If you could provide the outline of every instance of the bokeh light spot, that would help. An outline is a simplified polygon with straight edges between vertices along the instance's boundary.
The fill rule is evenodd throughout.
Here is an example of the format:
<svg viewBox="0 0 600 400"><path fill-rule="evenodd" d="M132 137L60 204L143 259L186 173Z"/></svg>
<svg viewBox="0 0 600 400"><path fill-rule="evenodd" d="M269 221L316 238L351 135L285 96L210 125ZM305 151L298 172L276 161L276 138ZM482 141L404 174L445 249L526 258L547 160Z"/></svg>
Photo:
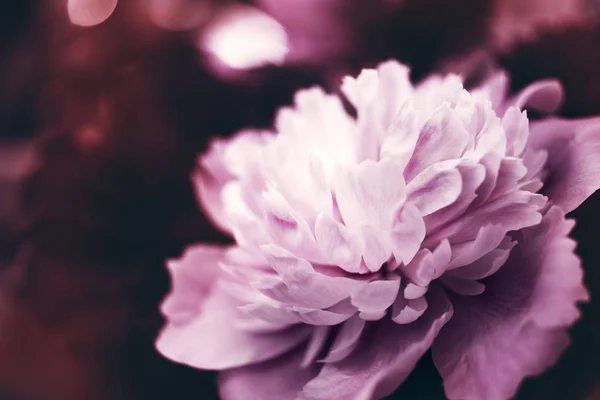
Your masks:
<svg viewBox="0 0 600 400"><path fill-rule="evenodd" d="M108 19L112 14L117 6L118 0L68 0L67 8L69 19L75 25L86 27L90 27L101 23Z"/></svg>
<svg viewBox="0 0 600 400"><path fill-rule="evenodd" d="M236 6L223 11L208 28L202 37L200 43L202 50L211 53L228 66L235 69L247 69L262 66L268 64L282 64L288 51L287 40L287 35L283 27L270 16L252 7Z"/></svg>

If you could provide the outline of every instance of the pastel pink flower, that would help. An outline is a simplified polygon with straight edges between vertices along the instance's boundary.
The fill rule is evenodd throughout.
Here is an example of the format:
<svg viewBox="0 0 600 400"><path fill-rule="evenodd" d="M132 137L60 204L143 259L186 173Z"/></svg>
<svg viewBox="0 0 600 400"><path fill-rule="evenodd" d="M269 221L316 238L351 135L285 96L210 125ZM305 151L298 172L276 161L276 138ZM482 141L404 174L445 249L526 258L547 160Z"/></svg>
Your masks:
<svg viewBox="0 0 600 400"><path fill-rule="evenodd" d="M568 236L573 224L564 216L600 187L600 119L568 120L550 118L529 122L524 107L550 114L561 104L562 90L556 81L541 81L530 86L514 98L506 99L507 77L500 72L471 93L464 89L460 76L433 76L415 87L410 81L408 68L392 60L344 81L341 90L356 112L356 117L346 111L341 98L316 88L298 91L294 107L281 109L276 119L275 132L244 131L227 140L216 140L206 154L200 157L201 170L196 177L199 199L216 225L235 237L235 246L219 249L201 245L171 266L174 287L163 308L169 321L157 341L158 350L172 360L203 369L220 370L220 392L223 399L290 399L333 400L381 398L395 391L430 347L449 399L497 400L512 397L524 377L537 374L555 361L567 343L566 329L580 316L576 304L587 299L574 243ZM213 270L215 279L202 279Z"/></svg>

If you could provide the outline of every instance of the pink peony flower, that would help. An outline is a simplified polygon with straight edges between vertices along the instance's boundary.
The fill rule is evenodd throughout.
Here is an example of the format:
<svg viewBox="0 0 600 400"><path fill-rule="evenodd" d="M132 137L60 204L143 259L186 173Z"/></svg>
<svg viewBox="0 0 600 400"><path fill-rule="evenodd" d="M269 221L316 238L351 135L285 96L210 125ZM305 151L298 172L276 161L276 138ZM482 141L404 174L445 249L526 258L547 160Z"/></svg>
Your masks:
<svg viewBox="0 0 600 400"><path fill-rule="evenodd" d="M203 369L220 370L220 392L223 399L376 399L387 395L400 385L430 347L450 399L496 400L512 397L524 376L537 374L555 361L568 342L566 330L578 317L577 303L588 299L574 242L567 237L574 223L564 217L600 186L600 119L566 120L549 118L529 123L524 108L550 113L560 105L562 93L559 83L545 80L531 85L513 99L506 100L507 77L500 73L469 94L458 76L434 76L413 87L406 67L394 61L343 81L342 91L356 110L356 118L346 112L340 98L316 88L299 91L293 108L282 108L276 120L275 132L243 131L231 140L216 140L200 161L202 168L196 179L200 200L217 225L234 236L236 245L222 249L200 245L171 266L175 286L163 309L169 321L157 341L158 350L172 360ZM216 278L202 278L212 270Z"/></svg>

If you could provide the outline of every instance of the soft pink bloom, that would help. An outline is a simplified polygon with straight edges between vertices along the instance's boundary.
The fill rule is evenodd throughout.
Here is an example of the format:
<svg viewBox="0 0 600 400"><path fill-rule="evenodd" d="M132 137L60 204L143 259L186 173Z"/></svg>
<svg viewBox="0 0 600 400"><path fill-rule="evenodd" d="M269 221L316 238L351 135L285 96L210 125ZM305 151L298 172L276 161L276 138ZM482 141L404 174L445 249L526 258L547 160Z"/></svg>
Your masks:
<svg viewBox="0 0 600 400"><path fill-rule="evenodd" d="M321 400L382 398L398 387L430 347L450 399L498 400L512 397L524 376L537 374L554 362L567 343L566 329L580 316L576 304L587 299L574 242L567 237L574 223L564 218L600 186L600 121L548 119L529 123L524 108L551 113L562 103L561 85L551 80L534 83L514 98L506 100L507 77L501 73L490 78L485 85L469 93L458 76L434 76L414 87L409 80L406 66L388 61L375 70L365 70L356 78L345 78L341 89L357 112L357 118L346 112L340 98L316 88L298 91L294 107L280 110L273 132L243 131L230 140L216 140L200 161L202 168L196 179L200 201L217 225L234 236L236 244L223 250L200 245L172 266L174 287L163 308L169 321L156 343L159 350L170 359L202 369L222 370L219 389L224 399L302 399ZM217 279L204 277L213 272Z"/></svg>

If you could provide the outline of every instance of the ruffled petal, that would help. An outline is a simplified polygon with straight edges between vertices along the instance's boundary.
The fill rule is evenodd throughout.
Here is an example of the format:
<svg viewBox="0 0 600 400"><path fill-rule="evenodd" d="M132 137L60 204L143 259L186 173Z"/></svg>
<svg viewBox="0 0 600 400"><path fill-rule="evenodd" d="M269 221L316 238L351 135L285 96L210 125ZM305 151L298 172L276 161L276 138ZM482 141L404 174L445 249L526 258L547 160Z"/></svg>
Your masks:
<svg viewBox="0 0 600 400"><path fill-rule="evenodd" d="M359 238L356 233L350 230L344 225L337 221L331 216L321 212L317 218L315 224L315 236L319 247L321 251L327 259L328 264L337 265L344 270L351 273L358 273L360 268L361 258L361 243Z"/></svg>
<svg viewBox="0 0 600 400"><path fill-rule="evenodd" d="M272 136L254 130L243 130L228 140L217 139L212 142L207 153L198 159L199 169L193 178L198 199L204 208L212 222L225 232L231 233L230 223L227 218L221 195L224 186L232 180L243 178L258 165L265 145Z"/></svg>
<svg viewBox="0 0 600 400"><path fill-rule="evenodd" d="M359 339L364 329L366 324L365 320L361 318L357 314L342 324L340 329L334 340L326 357L321 362L330 363L338 362L349 356L359 343Z"/></svg>
<svg viewBox="0 0 600 400"><path fill-rule="evenodd" d="M262 246L262 250L269 263L280 276L280 281L272 280L263 284L259 281L256 286L261 292L273 299L301 307L327 308L332 306L349 296L351 292L368 283L345 277L329 276L316 271L310 263L303 259L298 258L288 251L275 245Z"/></svg>
<svg viewBox="0 0 600 400"><path fill-rule="evenodd" d="M440 161L455 159L461 156L469 144L472 140L472 134L466 130L461 120L453 111L446 107L442 107L429 119L421 130L414 151L413 155L406 168L404 174L405 178L409 181L425 168L434 164Z"/></svg>
<svg viewBox="0 0 600 400"><path fill-rule="evenodd" d="M546 167L547 174L542 192L548 196L552 202L569 212L576 208L600 187L600 117L580 120L572 120L550 119L531 124L530 139L528 143L532 148L546 150L548 154Z"/></svg>
<svg viewBox="0 0 600 400"><path fill-rule="evenodd" d="M302 342L307 340L313 328L305 325L294 326L279 332L255 334L235 328L235 321L240 313L234 301L222 290L215 290L213 294L207 299L202 313L196 318L185 324L166 323L156 342L156 346L159 352L173 361L202 369L222 370L241 366L271 359L292 349Z"/></svg>
<svg viewBox="0 0 600 400"><path fill-rule="evenodd" d="M412 260L419 250L426 234L426 229L424 221L418 209L414 206L410 204L406 204L400 212L398 217L395 222L390 233L390 239L392 252L395 258L398 263L408 264Z"/></svg>
<svg viewBox="0 0 600 400"><path fill-rule="evenodd" d="M514 106L520 109L532 109L541 113L550 114L556 112L562 104L564 97L564 92L561 83L554 79L546 79L537 81L527 86L512 99L508 101L504 104L505 109Z"/></svg>
<svg viewBox="0 0 600 400"><path fill-rule="evenodd" d="M422 216L427 216L443 208L448 206L457 200L462 191L462 181L460 172L456 167L455 162L443 163L436 164L426 169L415 177L407 186L408 196L408 202L419 210Z"/></svg>
<svg viewBox="0 0 600 400"><path fill-rule="evenodd" d="M582 283L582 272L579 259L574 253L575 244L567 235L574 224L564 218L564 212L556 206L548 211L540 225L526 229L518 236L519 243L512 251L509 260L498 272L483 280L487 288L481 295L473 297L450 296L455 308L455 316L440 333L433 346L434 361L443 378L447 395L450 399L473 400L503 400L513 397L523 377L537 374L554 363L567 343L566 328L580 316L576 304L587 299L587 293Z"/></svg>
<svg viewBox="0 0 600 400"><path fill-rule="evenodd" d="M293 399L306 383L316 376L321 368L320 364L315 363L305 368L300 365L304 354L304 346L299 348L290 353L275 359L258 364L224 371L220 373L218 382L220 397L224 400L270 400Z"/></svg>
<svg viewBox="0 0 600 400"><path fill-rule="evenodd" d="M352 229L356 229L365 224L371 224L381 228L390 228L393 218L401 207L406 197L406 188L402 173L402 168L391 160L384 160L380 162L365 161L354 168L343 171L337 171L335 183L335 194L341 215L346 225Z"/></svg>
<svg viewBox="0 0 600 400"><path fill-rule="evenodd" d="M391 306L398 295L398 292L400 288L400 278L387 281L380 280L372 281L365 285L358 288L352 293L351 300L352 304L361 312L372 313L384 311Z"/></svg>
<svg viewBox="0 0 600 400"><path fill-rule="evenodd" d="M308 382L298 397L298 400L366 400L385 397L398 387L413 369L416 363L428 349L441 328L452 317L452 306L441 291L433 291L427 312L413 324L399 325L387 319L378 322L369 327L369 331L365 331L359 345L353 353L340 362L326 364L315 378Z"/></svg>
<svg viewBox="0 0 600 400"><path fill-rule="evenodd" d="M227 247L203 245L197 245L187 249L180 259L168 261L167 265L171 276L172 287L169 294L161 305L161 311L171 322L176 324L185 323L197 316L203 307L204 302L215 284L219 271L219 263L226 257Z"/></svg>

